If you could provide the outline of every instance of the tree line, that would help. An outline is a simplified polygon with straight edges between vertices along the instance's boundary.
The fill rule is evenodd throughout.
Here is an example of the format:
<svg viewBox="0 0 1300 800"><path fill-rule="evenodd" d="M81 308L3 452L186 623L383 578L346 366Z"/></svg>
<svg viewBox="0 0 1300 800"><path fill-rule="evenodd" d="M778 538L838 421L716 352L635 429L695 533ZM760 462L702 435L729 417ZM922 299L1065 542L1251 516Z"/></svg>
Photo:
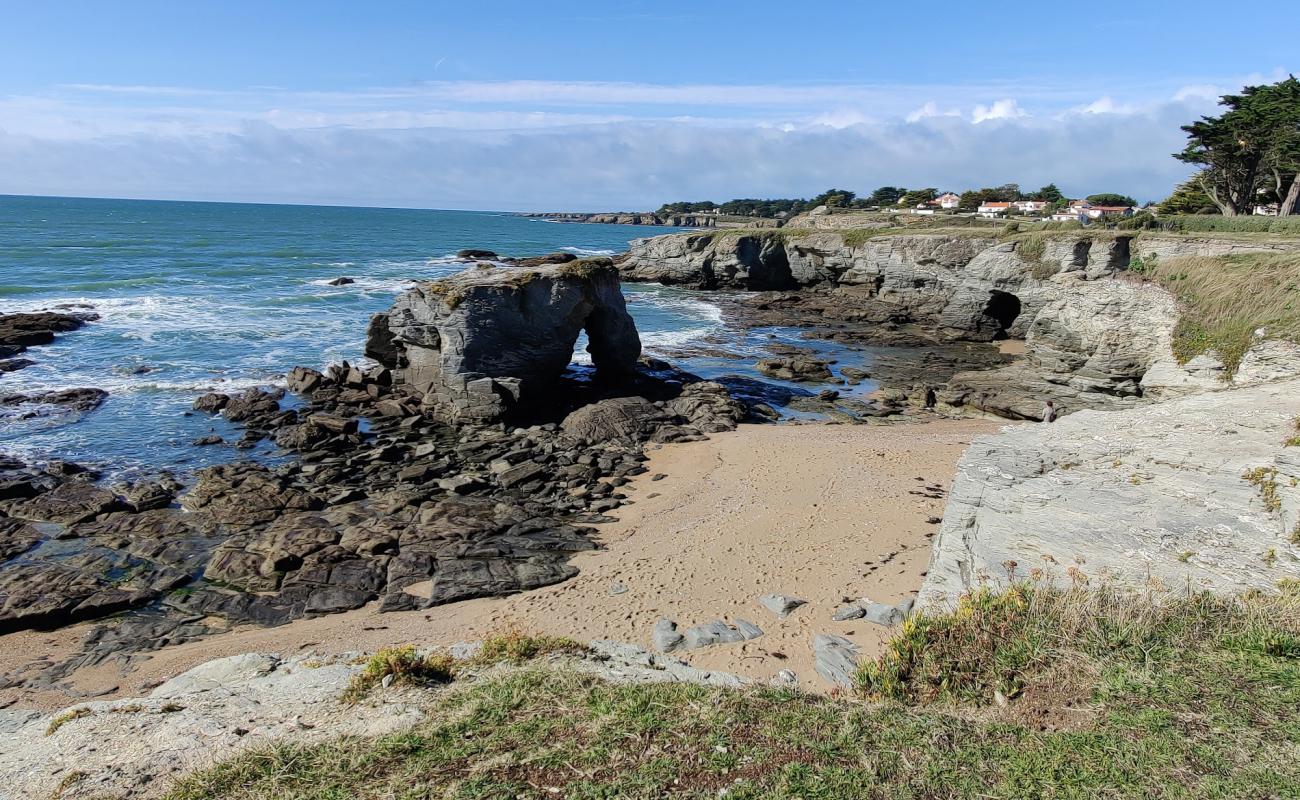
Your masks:
<svg viewBox="0 0 1300 800"><path fill-rule="evenodd" d="M712 212L729 215L761 217L788 216L821 207L855 209L892 208L912 208L933 201L944 193L934 187L911 189L895 186L883 186L862 197L850 190L829 189L812 198L784 199L734 199L719 204L711 201L666 203L657 210L661 214ZM986 202L1012 202L1024 200L1045 201L1051 209L1064 207L1070 202L1053 182L1035 191L1023 192L1017 183L1008 183L998 186L964 191L959 194L958 210L973 211ZM1132 197L1115 193L1101 193L1087 196L1086 201L1095 205L1117 205L1134 206L1138 204Z"/></svg>
<svg viewBox="0 0 1300 800"><path fill-rule="evenodd" d="M1185 148L1173 156L1200 169L1158 206L1161 214L1193 214L1220 213L1228 217L1251 213L1258 205L1276 205L1280 216L1300 213L1300 81L1293 76L1274 83L1244 87L1239 93L1221 96L1222 113L1181 126L1188 138ZM719 204L711 201L667 203L658 210L662 213L716 212L729 215L764 217L788 216L823 206L834 208L911 208L931 201L943 193L935 187L917 188L884 185L864 197L845 189L830 189L809 199L734 199ZM986 202L1044 201L1052 211L1070 202L1053 182L1033 192L1023 192L1017 183L961 191L957 210L971 212ZM1107 192L1086 196L1086 201L1094 205L1137 206L1131 196Z"/></svg>

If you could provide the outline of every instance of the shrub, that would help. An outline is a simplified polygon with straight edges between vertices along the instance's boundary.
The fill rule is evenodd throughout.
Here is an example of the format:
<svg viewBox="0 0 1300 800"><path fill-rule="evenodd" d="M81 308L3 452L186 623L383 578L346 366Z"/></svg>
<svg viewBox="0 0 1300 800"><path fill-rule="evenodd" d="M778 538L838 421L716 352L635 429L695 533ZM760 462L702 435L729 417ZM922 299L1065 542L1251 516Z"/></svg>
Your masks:
<svg viewBox="0 0 1300 800"><path fill-rule="evenodd" d="M412 644L400 647L381 649L369 658L362 670L353 677L342 698L345 702L355 703L364 698L390 675L396 684L417 685L432 683L448 683L454 679L454 661L449 655L439 654L421 656Z"/></svg>
<svg viewBox="0 0 1300 800"><path fill-rule="evenodd" d="M1214 214L1180 215L1159 218L1160 227L1169 230L1188 232L1212 232L1271 233L1300 235L1300 216L1275 217L1257 216L1247 216L1227 217Z"/></svg>

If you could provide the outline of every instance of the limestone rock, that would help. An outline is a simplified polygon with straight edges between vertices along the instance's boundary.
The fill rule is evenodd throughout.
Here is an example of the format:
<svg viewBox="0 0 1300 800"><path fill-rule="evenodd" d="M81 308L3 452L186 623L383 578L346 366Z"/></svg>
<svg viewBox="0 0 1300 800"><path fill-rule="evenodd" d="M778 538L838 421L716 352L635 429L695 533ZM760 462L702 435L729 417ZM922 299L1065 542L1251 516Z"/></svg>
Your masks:
<svg viewBox="0 0 1300 800"><path fill-rule="evenodd" d="M812 643L814 658L814 667L819 676L829 684L844 687L851 687L855 685L855 676L857 668L859 648L846 638L830 634L818 634L813 636Z"/></svg>
<svg viewBox="0 0 1300 800"><path fill-rule="evenodd" d="M782 594L764 594L757 599L759 603L778 617L784 618L797 608L807 603L804 599Z"/></svg>
<svg viewBox="0 0 1300 800"><path fill-rule="evenodd" d="M922 607L952 605L963 592L1033 575L1063 583L1086 579L1091 585L1111 581L1132 586L1204 589L1230 595L1253 589L1272 591L1279 580L1300 578L1300 547L1292 538L1300 519L1300 448L1283 446L1300 414L1300 381L1294 380L1199 394L1112 413L1080 412L1048 425L1021 426L975 440L961 459L918 602Z"/></svg>

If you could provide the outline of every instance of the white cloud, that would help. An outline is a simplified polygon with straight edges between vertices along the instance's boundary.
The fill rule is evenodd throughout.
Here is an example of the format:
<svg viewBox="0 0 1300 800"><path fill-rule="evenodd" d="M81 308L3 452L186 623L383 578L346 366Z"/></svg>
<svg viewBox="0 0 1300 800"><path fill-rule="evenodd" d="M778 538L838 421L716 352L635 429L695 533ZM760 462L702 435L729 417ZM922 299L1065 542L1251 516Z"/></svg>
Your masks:
<svg viewBox="0 0 1300 800"><path fill-rule="evenodd" d="M914 123L925 119L929 119L937 117L958 117L962 115L958 109L940 110L936 102L932 101L928 101L919 108L909 114L905 117L906 121Z"/></svg>
<svg viewBox="0 0 1300 800"><path fill-rule="evenodd" d="M1117 103L1111 96L1104 96L1086 105L1071 110L1075 113L1096 114L1130 114L1137 113L1140 109L1137 105Z"/></svg>
<svg viewBox="0 0 1300 800"><path fill-rule="evenodd" d="M1021 109L1015 99L1008 98L995 101L990 106L976 105L972 113L972 122L976 124L993 120L1014 119L1028 116L1027 112Z"/></svg>
<svg viewBox="0 0 1300 800"><path fill-rule="evenodd" d="M0 192L511 209L584 208L638 209L681 198L812 195L834 184L866 191L883 184L961 188L1015 181L1031 187L1054 181L1072 195L1115 190L1147 199L1161 198L1188 170L1168 155L1183 146L1179 126L1212 108L1217 95L1169 86L1163 98L1075 87L1016 87L1014 100L1003 86L894 87L874 86L738 87L520 81L501 83L440 83L352 92L292 92L267 86L228 91L198 91L175 87L68 86L39 96L0 96Z"/></svg>

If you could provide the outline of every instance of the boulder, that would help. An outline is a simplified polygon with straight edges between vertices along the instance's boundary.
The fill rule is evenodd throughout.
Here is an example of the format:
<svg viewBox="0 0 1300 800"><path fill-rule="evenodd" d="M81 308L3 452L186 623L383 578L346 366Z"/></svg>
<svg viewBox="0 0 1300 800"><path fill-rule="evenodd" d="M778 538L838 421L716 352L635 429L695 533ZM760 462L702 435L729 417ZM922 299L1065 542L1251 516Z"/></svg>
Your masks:
<svg viewBox="0 0 1300 800"><path fill-rule="evenodd" d="M564 418L560 428L566 435L578 441L588 443L601 442L624 437L634 438L652 431L665 417L663 410L645 398L639 397L622 397L604 400L581 407Z"/></svg>
<svg viewBox="0 0 1300 800"><path fill-rule="evenodd" d="M495 261L499 260L498 254L494 251L482 249L462 249L456 253L457 259L471 261Z"/></svg>
<svg viewBox="0 0 1300 800"><path fill-rule="evenodd" d="M757 362L756 367L760 373L777 379L796 382L828 382L834 378L827 361L803 357L779 358L763 359Z"/></svg>
<svg viewBox="0 0 1300 800"><path fill-rule="evenodd" d="M800 606L808 603L804 599L782 594L764 594L757 599L759 603L778 617L784 618Z"/></svg>
<svg viewBox="0 0 1300 800"><path fill-rule="evenodd" d="M366 353L394 371L394 379L425 395L425 407L444 420L488 421L521 414L547 402L552 389L568 366L579 333L585 330L598 377L623 381L633 373L641 343L619 288L617 272L607 262L575 261L527 269L516 267L472 268L439 281L421 284L400 296L390 310L373 318L368 332Z"/></svg>
<svg viewBox="0 0 1300 800"><path fill-rule="evenodd" d="M814 667L819 676L828 683L839 687L852 688L856 683L856 676L859 648L846 638L829 634L818 634L813 637L812 642L814 657Z"/></svg>

